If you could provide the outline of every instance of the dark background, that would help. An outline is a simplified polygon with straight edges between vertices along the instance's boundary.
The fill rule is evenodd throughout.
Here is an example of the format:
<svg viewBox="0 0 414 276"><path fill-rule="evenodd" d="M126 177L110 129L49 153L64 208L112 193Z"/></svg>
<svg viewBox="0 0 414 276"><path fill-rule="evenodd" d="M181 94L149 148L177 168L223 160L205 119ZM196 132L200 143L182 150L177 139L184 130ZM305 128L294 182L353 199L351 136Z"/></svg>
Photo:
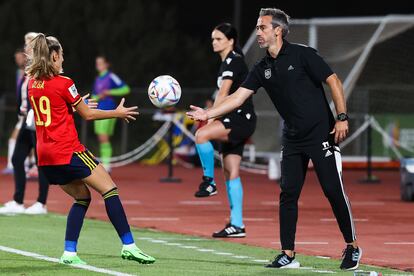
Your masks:
<svg viewBox="0 0 414 276"><path fill-rule="evenodd" d="M90 89L95 76L94 59L97 54L102 53L110 57L114 69L131 87L145 87L156 76L162 74L170 74L177 78L183 87L214 87L215 76L219 60L210 48L210 34L213 27L224 21L233 22L240 29L240 42L242 46L253 30L260 7L277 7L282 9L293 18L331 17L338 16L368 16L392 14L414 14L413 1L395 1L382 3L371 1L361 5L362 1L285 1L254 1L240 0L206 1L118 0L89 0L85 1L73 0L39 0L35 1L3 0L0 4L0 80L2 93L13 92L15 73L13 54L16 48L22 46L24 34L29 31L43 32L57 37L62 43L65 53L64 73L74 79L81 91Z"/></svg>

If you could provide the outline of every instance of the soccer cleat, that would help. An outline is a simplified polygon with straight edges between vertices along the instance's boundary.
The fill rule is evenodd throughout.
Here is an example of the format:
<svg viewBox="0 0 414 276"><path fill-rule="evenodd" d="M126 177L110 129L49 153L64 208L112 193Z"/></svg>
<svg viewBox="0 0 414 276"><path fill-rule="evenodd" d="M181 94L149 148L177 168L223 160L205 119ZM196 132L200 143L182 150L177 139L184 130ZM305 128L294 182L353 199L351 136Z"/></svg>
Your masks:
<svg viewBox="0 0 414 276"><path fill-rule="evenodd" d="M13 200L14 201L10 201L4 204L4 206L0 208L0 214L21 214L25 212L25 209L23 204L20 204Z"/></svg>
<svg viewBox="0 0 414 276"><path fill-rule="evenodd" d="M274 261L271 263L265 266L267 268L279 268L283 269L288 268L298 268L300 267L300 263L299 262L295 260L295 252L293 257L289 257L283 250L282 253L275 257Z"/></svg>
<svg viewBox="0 0 414 276"><path fill-rule="evenodd" d="M343 270L354 270L359 267L359 262L362 256L362 249L359 247L355 248L351 245L347 245L347 246L343 251L342 257L343 257L340 267Z"/></svg>
<svg viewBox="0 0 414 276"><path fill-rule="evenodd" d="M38 215L47 214L47 210L46 205L43 204L39 202L36 202L31 206L26 209L24 213L27 214L34 215Z"/></svg>
<svg viewBox="0 0 414 276"><path fill-rule="evenodd" d="M141 250L137 247L136 246L133 248L127 248L123 247L121 254L122 259L137 261L138 263L145 264L151 264L155 262L155 258L146 254Z"/></svg>
<svg viewBox="0 0 414 276"><path fill-rule="evenodd" d="M217 190L215 185L211 183L213 183L213 178L209 177L203 176L202 180L203 180L201 184L199 186L199 190L195 193L195 197L205 197L212 196L217 194Z"/></svg>
<svg viewBox="0 0 414 276"><path fill-rule="evenodd" d="M242 228L235 226L229 223L229 224L226 225L225 228L220 231L212 233L212 237L217 238L242 238L246 236L246 232L244 227Z"/></svg>
<svg viewBox="0 0 414 276"><path fill-rule="evenodd" d="M82 261L77 255L72 256L68 255L65 255L65 252L61 257L59 262L63 264L79 264L86 265L86 262Z"/></svg>

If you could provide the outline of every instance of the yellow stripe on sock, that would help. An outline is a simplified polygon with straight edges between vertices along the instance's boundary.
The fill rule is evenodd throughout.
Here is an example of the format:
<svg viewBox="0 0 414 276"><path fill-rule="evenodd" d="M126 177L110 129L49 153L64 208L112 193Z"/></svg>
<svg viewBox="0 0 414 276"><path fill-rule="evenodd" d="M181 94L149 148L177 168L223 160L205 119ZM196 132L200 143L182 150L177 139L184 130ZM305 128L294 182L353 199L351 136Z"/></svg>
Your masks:
<svg viewBox="0 0 414 276"><path fill-rule="evenodd" d="M89 202L88 201L76 200L75 202L78 204L88 207L89 206Z"/></svg>
<svg viewBox="0 0 414 276"><path fill-rule="evenodd" d="M88 160L93 167L93 170L97 165L91 157L85 152L81 154L86 158L84 159Z"/></svg>
<svg viewBox="0 0 414 276"><path fill-rule="evenodd" d="M118 196L119 194L117 190L113 190L115 191L112 191L102 197L105 199L106 199L113 196Z"/></svg>
<svg viewBox="0 0 414 276"><path fill-rule="evenodd" d="M76 153L78 157L82 160L85 165L88 166L91 171L93 170L93 167L82 157L80 153Z"/></svg>

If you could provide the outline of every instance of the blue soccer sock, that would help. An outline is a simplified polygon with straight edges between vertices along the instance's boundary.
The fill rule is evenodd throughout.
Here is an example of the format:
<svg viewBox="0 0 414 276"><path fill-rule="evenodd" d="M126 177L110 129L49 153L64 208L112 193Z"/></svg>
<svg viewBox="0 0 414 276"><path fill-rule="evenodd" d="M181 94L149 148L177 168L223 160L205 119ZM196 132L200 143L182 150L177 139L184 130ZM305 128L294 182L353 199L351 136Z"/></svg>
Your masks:
<svg viewBox="0 0 414 276"><path fill-rule="evenodd" d="M64 250L70 252L77 252L77 244L80 232L83 224L84 218L90 203L91 199L89 198L87 199L76 199L70 210L70 211L67 217L67 222L65 238L65 243Z"/></svg>
<svg viewBox="0 0 414 276"><path fill-rule="evenodd" d="M231 210L230 223L235 226L240 227L244 227L243 220L243 216L242 212L243 208L243 190L241 180L239 176L238 178L226 181L227 191Z"/></svg>
<svg viewBox="0 0 414 276"><path fill-rule="evenodd" d="M116 230L121 240L124 245L133 244L134 241L122 204L119 197L117 188L114 188L102 195L103 196L108 217Z"/></svg>
<svg viewBox="0 0 414 276"><path fill-rule="evenodd" d="M196 144L196 148L198 152L201 162L203 169L203 175L210 178L214 179L214 148L211 142L209 140L208 142L200 144ZM213 180L212 184L215 184Z"/></svg>

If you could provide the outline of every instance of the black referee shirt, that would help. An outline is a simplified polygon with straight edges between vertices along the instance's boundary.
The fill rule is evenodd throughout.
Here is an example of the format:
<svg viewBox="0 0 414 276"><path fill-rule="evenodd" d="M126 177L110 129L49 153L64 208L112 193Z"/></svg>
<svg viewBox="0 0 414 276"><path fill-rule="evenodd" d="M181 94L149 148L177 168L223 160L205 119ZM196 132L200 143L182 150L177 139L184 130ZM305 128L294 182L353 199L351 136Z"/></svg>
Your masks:
<svg viewBox="0 0 414 276"><path fill-rule="evenodd" d="M334 125L335 121L327 101L322 84L333 72L327 64L318 54L315 49L304 45L290 43L284 40L282 47L276 58L271 57L269 53L257 63L254 66L250 71L247 78L241 86L250 90L257 91L261 86L265 89L279 113L284 120L283 143L293 143L303 145L308 145L318 143L322 140L326 141Z"/></svg>
<svg viewBox="0 0 414 276"><path fill-rule="evenodd" d="M244 60L243 56L233 51L231 51L226 57L220 66L217 78L217 88L220 89L223 80L228 79L233 81L229 93L229 95L235 92L240 86L246 78L249 71L247 66ZM245 113L250 113L254 112L252 97L249 97L243 104L239 109L242 109Z"/></svg>

